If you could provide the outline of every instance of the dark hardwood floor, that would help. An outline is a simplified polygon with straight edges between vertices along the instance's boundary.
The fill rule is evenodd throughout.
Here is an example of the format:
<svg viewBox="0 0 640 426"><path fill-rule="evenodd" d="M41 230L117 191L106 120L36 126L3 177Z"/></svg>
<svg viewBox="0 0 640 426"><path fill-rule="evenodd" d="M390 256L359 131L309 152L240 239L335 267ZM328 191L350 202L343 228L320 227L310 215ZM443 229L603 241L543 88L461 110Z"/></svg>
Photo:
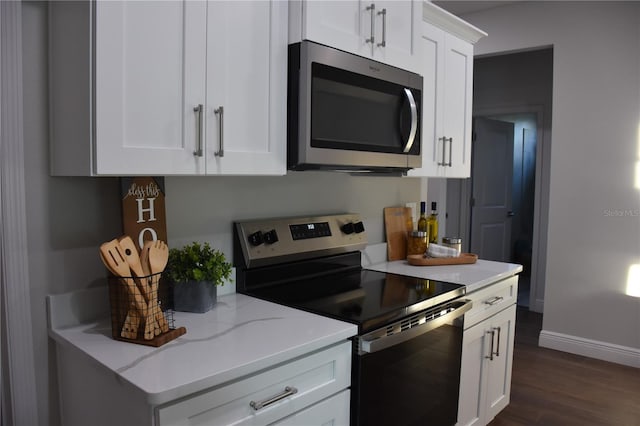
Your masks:
<svg viewBox="0 0 640 426"><path fill-rule="evenodd" d="M534 425L555 426L587 426L596 425L619 426L640 426L640 369L620 365L553 350L538 347L537 343L542 324L542 315L529 311L525 308L518 307L516 325L511 397L511 403L488 425L495 426Z"/></svg>

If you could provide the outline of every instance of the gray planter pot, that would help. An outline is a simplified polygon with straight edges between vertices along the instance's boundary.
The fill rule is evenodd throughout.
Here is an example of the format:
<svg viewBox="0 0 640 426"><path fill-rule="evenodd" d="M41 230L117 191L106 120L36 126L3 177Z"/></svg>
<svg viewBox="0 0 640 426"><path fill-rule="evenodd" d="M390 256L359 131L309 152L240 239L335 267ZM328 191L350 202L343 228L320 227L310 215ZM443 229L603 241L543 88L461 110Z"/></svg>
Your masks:
<svg viewBox="0 0 640 426"><path fill-rule="evenodd" d="M198 282L194 281L183 283L172 283L174 311L201 313L211 310L217 301L217 287L209 282L202 281Z"/></svg>

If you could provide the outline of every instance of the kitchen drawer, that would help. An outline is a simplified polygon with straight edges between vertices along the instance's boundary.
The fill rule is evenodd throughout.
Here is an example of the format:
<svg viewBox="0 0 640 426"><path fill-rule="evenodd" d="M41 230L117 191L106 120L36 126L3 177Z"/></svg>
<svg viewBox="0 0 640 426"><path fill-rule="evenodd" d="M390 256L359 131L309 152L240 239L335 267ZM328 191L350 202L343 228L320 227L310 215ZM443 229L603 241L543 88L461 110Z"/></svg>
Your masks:
<svg viewBox="0 0 640 426"><path fill-rule="evenodd" d="M277 366L273 368L203 392L173 404L157 409L157 424L161 426L174 425L266 425L282 419L345 389L350 386L351 352L351 342L345 342ZM298 392L258 409L251 408L251 402L263 402L282 394L286 387L295 388Z"/></svg>
<svg viewBox="0 0 640 426"><path fill-rule="evenodd" d="M516 275L487 286L481 289L467 294L465 297L472 300L474 306L465 314L464 321L464 330L516 303L517 299L517 294L518 276Z"/></svg>
<svg viewBox="0 0 640 426"><path fill-rule="evenodd" d="M336 426L344 426L349 425L350 417L350 391L346 390L338 394L333 396L310 407L292 415L281 421L273 424L270 426L298 426L302 425L309 426L325 426L329 425Z"/></svg>

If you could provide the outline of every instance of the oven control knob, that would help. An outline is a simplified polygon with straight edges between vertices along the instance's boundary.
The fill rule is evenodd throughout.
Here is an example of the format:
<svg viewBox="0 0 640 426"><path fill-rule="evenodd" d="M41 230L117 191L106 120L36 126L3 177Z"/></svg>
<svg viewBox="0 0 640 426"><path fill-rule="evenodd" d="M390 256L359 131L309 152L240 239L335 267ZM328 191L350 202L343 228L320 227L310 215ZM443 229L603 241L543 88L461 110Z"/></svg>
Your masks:
<svg viewBox="0 0 640 426"><path fill-rule="evenodd" d="M264 236L264 242L268 244L272 244L278 241L279 240L275 229L273 229L263 234Z"/></svg>
<svg viewBox="0 0 640 426"><path fill-rule="evenodd" d="M262 232L261 231L257 231L257 232L250 234L248 238L250 244L254 246L258 246L262 244L264 241L264 237Z"/></svg>
<svg viewBox="0 0 640 426"><path fill-rule="evenodd" d="M341 226L341 229L343 233L347 234L351 234L355 231L353 223L349 222Z"/></svg>
<svg viewBox="0 0 640 426"><path fill-rule="evenodd" d="M358 222L357 221L354 225L353 223L353 227L356 233L360 233L364 232L364 225L362 221Z"/></svg>

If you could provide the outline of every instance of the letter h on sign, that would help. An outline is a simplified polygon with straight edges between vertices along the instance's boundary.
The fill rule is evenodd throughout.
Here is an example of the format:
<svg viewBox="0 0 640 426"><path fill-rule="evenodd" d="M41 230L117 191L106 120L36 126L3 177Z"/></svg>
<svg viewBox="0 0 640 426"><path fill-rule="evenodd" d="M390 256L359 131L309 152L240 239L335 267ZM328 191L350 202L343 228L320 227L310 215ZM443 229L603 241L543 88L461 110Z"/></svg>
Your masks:
<svg viewBox="0 0 640 426"><path fill-rule="evenodd" d="M122 209L123 215L123 232L136 241L141 250L146 240L160 240L167 242L164 181L162 177L137 177L133 178L121 178Z"/></svg>

